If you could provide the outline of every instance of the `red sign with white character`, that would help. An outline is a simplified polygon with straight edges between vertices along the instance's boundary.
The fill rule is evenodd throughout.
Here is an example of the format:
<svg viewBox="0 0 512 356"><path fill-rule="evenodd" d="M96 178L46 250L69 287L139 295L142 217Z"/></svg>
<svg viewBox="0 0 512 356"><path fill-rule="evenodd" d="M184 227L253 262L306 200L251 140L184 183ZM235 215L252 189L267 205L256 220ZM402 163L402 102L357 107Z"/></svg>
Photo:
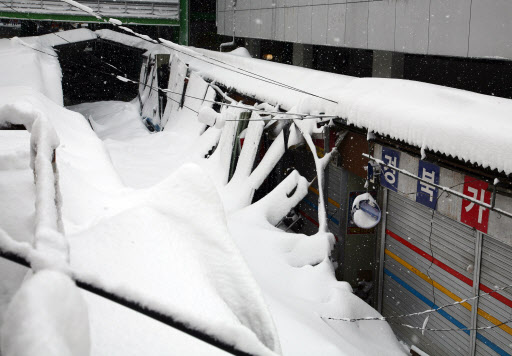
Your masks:
<svg viewBox="0 0 512 356"><path fill-rule="evenodd" d="M461 222L462 222L474 228L487 234L489 217L489 210L486 208L476 204L471 201L463 199L462 201L461 218ZM463 194L475 200L485 203L490 204L492 194L488 190L488 183L465 175Z"/></svg>

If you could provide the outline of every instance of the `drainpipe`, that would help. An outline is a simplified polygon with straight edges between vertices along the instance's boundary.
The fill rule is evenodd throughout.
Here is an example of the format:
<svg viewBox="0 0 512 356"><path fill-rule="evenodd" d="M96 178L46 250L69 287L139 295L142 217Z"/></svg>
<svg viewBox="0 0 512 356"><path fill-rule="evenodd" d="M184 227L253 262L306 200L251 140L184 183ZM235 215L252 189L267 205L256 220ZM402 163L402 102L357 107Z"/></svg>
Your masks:
<svg viewBox="0 0 512 356"><path fill-rule="evenodd" d="M235 33L236 27L235 29L236 13L236 8L237 0L232 0L233 16L233 37L231 42L222 43L220 46L220 52L223 52L223 48L230 47L234 47L235 45Z"/></svg>
<svg viewBox="0 0 512 356"><path fill-rule="evenodd" d="M189 43L189 1L187 0L180 0L179 17L180 26L179 35L179 44L182 45L186 45L186 47Z"/></svg>
<svg viewBox="0 0 512 356"><path fill-rule="evenodd" d="M220 46L220 52L223 52L223 49L227 47L234 47L235 45L235 39L233 38L234 39L230 42L222 43Z"/></svg>

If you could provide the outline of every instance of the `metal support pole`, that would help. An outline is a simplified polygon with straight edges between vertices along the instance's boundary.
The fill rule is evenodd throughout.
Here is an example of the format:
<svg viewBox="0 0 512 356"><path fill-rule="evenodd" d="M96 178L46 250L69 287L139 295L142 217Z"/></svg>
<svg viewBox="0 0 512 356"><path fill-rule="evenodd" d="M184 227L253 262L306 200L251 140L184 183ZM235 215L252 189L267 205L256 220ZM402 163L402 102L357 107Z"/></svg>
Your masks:
<svg viewBox="0 0 512 356"><path fill-rule="evenodd" d="M188 0L180 0L179 19L180 23L179 40L179 44L184 45L188 45L189 43L189 4Z"/></svg>
<svg viewBox="0 0 512 356"><path fill-rule="evenodd" d="M383 297L384 265L385 256L386 240L387 209L388 207L388 189L383 189L382 198L382 218L380 228L380 248L379 255L378 286L378 299L377 308L378 312L382 314Z"/></svg>
<svg viewBox="0 0 512 356"><path fill-rule="evenodd" d="M479 295L480 291L479 285L480 285L482 247L483 241L483 233L479 231L475 230L475 258L474 263L473 286L473 296ZM478 316L478 310L479 298L475 298L475 299L471 301L472 308L471 311L471 329L470 340L469 351L468 355L475 356L476 348L476 344L477 330L473 330L477 328Z"/></svg>
<svg viewBox="0 0 512 356"><path fill-rule="evenodd" d="M329 177L329 164L327 164L324 171L324 177L323 181L324 191L324 198L326 213L328 216L328 207L329 203L328 201L329 193L328 195ZM330 150L330 129L328 125L324 125L324 156L328 154ZM329 219L326 223L328 224Z"/></svg>

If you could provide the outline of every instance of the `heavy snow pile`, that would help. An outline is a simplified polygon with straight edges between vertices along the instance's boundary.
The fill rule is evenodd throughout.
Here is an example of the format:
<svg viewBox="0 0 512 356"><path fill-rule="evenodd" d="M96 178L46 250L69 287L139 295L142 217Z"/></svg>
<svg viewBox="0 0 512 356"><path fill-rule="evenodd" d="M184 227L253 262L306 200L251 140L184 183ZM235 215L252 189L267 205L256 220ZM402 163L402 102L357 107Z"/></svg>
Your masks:
<svg viewBox="0 0 512 356"><path fill-rule="evenodd" d="M35 107L49 118L60 140L56 155L62 204L62 219L71 250L70 261L74 274L120 294L173 316L178 320L249 352L272 355L271 349L280 351L272 320L257 286L228 233L221 203L213 185L197 166L185 166L175 174L150 189L136 191L123 185L113 167L103 144L93 132L84 117L56 105L39 93L22 88L11 89L1 93L0 110L8 102L16 108L23 103L24 107ZM195 222L199 216L204 224L196 227ZM104 352L96 347L91 346L99 355Z"/></svg>
<svg viewBox="0 0 512 356"><path fill-rule="evenodd" d="M57 271L43 270L28 278L14 296L6 312L0 332L0 341L2 356L31 356L35 355L46 356L88 356L90 351L89 334L89 325L87 307L79 290L68 276Z"/></svg>
<svg viewBox="0 0 512 356"><path fill-rule="evenodd" d="M36 91L41 93L59 105L63 105L63 98L61 82L61 72L60 65L55 52L51 47L45 46L38 40L32 40L20 39L15 37L11 39L0 39L0 87L25 86L32 88Z"/></svg>
<svg viewBox="0 0 512 356"><path fill-rule="evenodd" d="M324 113L328 115L336 115L354 125L382 135L406 142L417 147L437 152L509 174L512 173L512 159L508 153L512 148L512 142L507 134L512 128L510 113L512 109L512 100L494 97L441 86L405 80L370 78L353 78L249 58L242 58L223 53L195 49L194 58L189 58L190 66L208 78L229 87L234 87L237 91L270 103L280 104L288 110L295 105L300 113ZM302 89L335 101L337 105L324 99L305 95L268 82L268 78ZM219 60L230 65L231 70L206 64L197 53ZM263 81L248 77L255 73L265 76ZM287 90L289 93L285 101L281 99Z"/></svg>
<svg viewBox="0 0 512 356"><path fill-rule="evenodd" d="M45 46L50 46L50 47L62 45L72 43L94 40L98 38L97 34L89 29L81 28L82 29L77 29L48 34L39 36L29 37L25 37L22 39L28 43L34 43L38 42Z"/></svg>
<svg viewBox="0 0 512 356"><path fill-rule="evenodd" d="M512 100L483 95L456 89L412 81L369 78L364 78L349 83L340 94L338 107L335 113L346 119L348 123L382 135L386 135L423 149L437 152L509 174L512 173L512 141L509 136L512 131Z"/></svg>
<svg viewBox="0 0 512 356"><path fill-rule="evenodd" d="M125 45L137 48L146 50L150 50L157 46L153 43L149 41L135 36L106 29L94 31L100 38L111 41L121 43Z"/></svg>
<svg viewBox="0 0 512 356"><path fill-rule="evenodd" d="M52 194L51 200L46 194L34 196L28 188L23 198L28 206L42 202L57 203L62 215L62 227L70 244L70 261L73 274L168 314L192 327L252 353L270 355L281 350L271 317L258 287L228 232L221 203L214 186L200 168L193 165L185 166L156 186L143 190L135 190L124 185L112 164L108 151L83 116L62 108L39 91L53 94L61 81L39 81L43 71L52 78L59 78L58 66L51 67L30 56L35 51L23 43L3 42L5 51L15 50L22 56L30 54L24 71L35 75L31 79L16 67L18 78L12 77L12 83L26 83L24 87L5 86L0 88L0 111L3 119L16 117L16 123L25 123L35 137L47 138L47 148L58 142L55 156L59 191ZM17 339L8 331L3 334L1 349L18 354L29 353L43 335L36 334L37 328L24 328L27 323L42 321L55 342L50 344L53 354L64 353L68 344L74 344L73 354L90 344L88 335L82 332L80 342L74 340L75 335L54 327L62 316L71 323L85 319L80 314L85 308L77 298L71 296L72 309L62 303L47 305L46 300L65 298L76 294L74 285L47 275L45 270L55 268L41 256L23 248L24 257L40 257L37 261L41 271L23 284L16 296L12 297L20 285L21 279L3 283L2 313L9 302L4 330L17 330ZM92 354L104 355L106 350L117 350L125 337L115 323L122 320L128 335L137 329L141 317L115 307L109 308L97 298L86 295L87 308L95 316L90 320ZM145 322L150 331L162 335L175 335L177 340L155 340L145 337L151 345L136 345L141 337L133 337L123 355L140 355L142 350L154 349L159 354L184 349L199 350L203 353L222 354L208 346L187 346L198 342L177 332L161 332L165 325ZM21 168L29 172L23 162L29 154L16 151L6 153L4 168L10 171ZM42 214L58 225L59 218L38 207L35 222L27 221L27 229L37 225L37 215ZM12 236L16 241L34 240L33 236L25 236L22 228L16 228ZM39 286L49 281L60 286L47 295ZM2 247L19 247L2 234ZM42 131L39 124L42 117L53 131ZM36 182L42 172L35 160ZM51 166L52 157L43 151L46 163ZM53 132L56 136L44 136L37 132ZM44 52L52 49L36 43ZM40 311L47 310L48 314L32 313L36 309ZM203 225L196 226L197 217L203 220ZM39 153L41 142L36 141L36 148ZM13 157L22 159L12 164ZM18 220L27 219L21 213ZM1 274L12 272L8 269Z"/></svg>
<svg viewBox="0 0 512 356"><path fill-rule="evenodd" d="M245 47L239 47L229 52L226 53L236 56L248 58L252 58L252 57L249 52Z"/></svg>
<svg viewBox="0 0 512 356"><path fill-rule="evenodd" d="M33 181L33 173L30 167L30 134L26 131L0 130L0 197L0 233L0 238L9 235L21 242L31 243L34 238L35 214L35 189ZM1 273L0 284L0 326L9 302L22 283L26 273L26 269L0 258L0 269Z"/></svg>
<svg viewBox="0 0 512 356"><path fill-rule="evenodd" d="M268 196L251 206L251 192L275 161L284 151L284 141L282 135L277 139L256 169L251 171L255 152L253 142L258 141L263 129L262 121L251 122L245 139L243 151L233 179L228 182L223 165L228 164L234 137L234 122L227 122L223 129L210 128L198 138L191 127L188 136L186 130L181 130L179 135L167 130L156 134L147 135L142 128L128 123L137 115L127 115L125 103L110 103L124 110L107 118L103 116L110 111L106 103L81 104L72 108L90 116L94 126L99 123L103 133L108 131L109 124L119 128L119 132L110 131L112 136L101 134L112 158L114 166L118 167L123 180L135 186L154 186L148 190L153 191L170 180L167 175L183 174L179 167L187 161L199 164L215 183L223 205L219 209L225 210L230 234L237 244L262 290L275 324L284 355L365 355L374 354L395 355L403 353L388 325L382 322L345 323L324 319L340 317L378 316L377 312L353 295L349 284L335 280L332 264L328 257L333 242L332 235L325 233L311 237L283 232L273 226L307 193L307 182L295 172ZM218 139L221 130L220 141L214 154L208 159L204 159L204 153L213 140ZM173 163L171 158L163 165L163 152L170 157L180 156L181 160ZM146 164L148 157L155 157L155 165ZM195 137L192 144L187 144L186 137ZM129 237L138 245L137 237ZM101 247L101 251L108 251L109 247ZM195 184L191 176L188 184ZM155 225L154 230L163 229ZM209 203L207 198L201 204ZM109 237L101 237L105 242ZM106 253L98 252L100 256Z"/></svg>

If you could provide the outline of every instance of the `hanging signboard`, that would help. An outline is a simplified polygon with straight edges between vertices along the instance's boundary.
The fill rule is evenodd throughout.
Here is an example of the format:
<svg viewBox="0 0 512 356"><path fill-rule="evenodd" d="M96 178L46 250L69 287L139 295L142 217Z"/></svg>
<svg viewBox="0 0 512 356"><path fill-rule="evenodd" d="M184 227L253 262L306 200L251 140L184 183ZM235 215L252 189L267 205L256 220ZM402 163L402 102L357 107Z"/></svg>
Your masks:
<svg viewBox="0 0 512 356"><path fill-rule="evenodd" d="M427 207L435 210L437 206L438 188L437 188L419 180L417 184L416 202L417 202ZM420 159L418 169L418 177L423 179L431 183L439 184L440 171L440 167L434 164L421 160Z"/></svg>
<svg viewBox="0 0 512 356"><path fill-rule="evenodd" d="M384 166L383 165L380 182L382 186L391 190L397 192L398 188L398 182L399 174L397 171ZM383 146L382 151L382 160L386 163L395 167L399 167L400 157L400 152Z"/></svg>
<svg viewBox="0 0 512 356"><path fill-rule="evenodd" d="M489 213L488 209L468 200L462 199L461 219L460 217L461 222L473 227L482 232L487 233L488 229ZM488 191L488 183L465 175L463 194L484 203L490 204L492 193Z"/></svg>

